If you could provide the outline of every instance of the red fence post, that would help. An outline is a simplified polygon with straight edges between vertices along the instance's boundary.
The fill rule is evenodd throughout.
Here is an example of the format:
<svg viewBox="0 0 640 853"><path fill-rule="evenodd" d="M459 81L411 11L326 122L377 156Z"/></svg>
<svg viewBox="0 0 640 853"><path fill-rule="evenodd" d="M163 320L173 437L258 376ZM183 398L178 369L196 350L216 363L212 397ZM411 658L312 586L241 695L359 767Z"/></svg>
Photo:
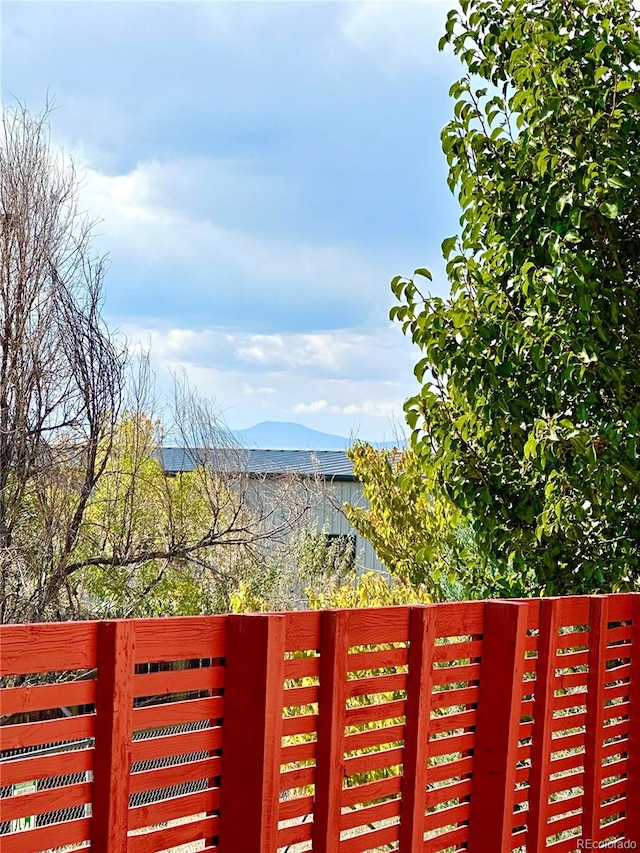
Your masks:
<svg viewBox="0 0 640 853"><path fill-rule="evenodd" d="M600 813L603 771L602 762L603 736L605 665L607 644L608 600L606 596L593 596L590 602L589 644L586 707L583 810L582 837L593 842L600 842Z"/></svg>
<svg viewBox="0 0 640 853"><path fill-rule="evenodd" d="M128 620L102 622L98 624L95 744L93 797L91 828L91 849L97 853L126 853L127 846L133 703L134 655L134 637L133 622Z"/></svg>
<svg viewBox="0 0 640 853"><path fill-rule="evenodd" d="M219 853L273 853L277 845L280 763L282 732L286 616L274 614L250 614L227 616L226 639L223 737L222 747L219 838Z"/></svg>
<svg viewBox="0 0 640 853"><path fill-rule="evenodd" d="M550 764L552 743L553 705L555 681L556 660L560 622L560 603L558 599L550 598L541 600L540 611L538 645L534 702L529 795L529 812L527 834L527 853L536 853L546 848L547 834Z"/></svg>
<svg viewBox="0 0 640 853"><path fill-rule="evenodd" d="M489 601L485 603L483 645L477 713L469 829L469 852L474 853L508 853L511 849L515 781L527 623L528 604L504 601Z"/></svg>
<svg viewBox="0 0 640 853"><path fill-rule="evenodd" d="M326 611L322 613L317 737L313 837L313 853L338 853L340 845L341 802L344 773L344 738L347 684L347 657L349 645L349 613L344 611Z"/></svg>
<svg viewBox="0 0 640 853"><path fill-rule="evenodd" d="M635 593L633 597L632 609L630 687L629 692L629 721L628 744L626 806L626 824L625 839L640 846L640 593Z"/></svg>
<svg viewBox="0 0 640 853"><path fill-rule="evenodd" d="M410 611L410 636L406 706L406 716L399 846L400 853L412 853L423 848L429 729L432 688L432 671L436 631L436 607L427 605L422 607L412 607Z"/></svg>

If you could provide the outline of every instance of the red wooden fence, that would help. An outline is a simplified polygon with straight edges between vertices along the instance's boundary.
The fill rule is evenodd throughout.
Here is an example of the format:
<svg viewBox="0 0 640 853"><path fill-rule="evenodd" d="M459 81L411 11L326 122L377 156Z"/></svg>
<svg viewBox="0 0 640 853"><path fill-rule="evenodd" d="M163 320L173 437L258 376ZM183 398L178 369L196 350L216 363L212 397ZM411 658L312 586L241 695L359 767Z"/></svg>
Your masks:
<svg viewBox="0 0 640 853"><path fill-rule="evenodd" d="M0 627L1 801L0 847L4 853L90 848L103 853L152 853L199 841L191 848L229 853L356 853L379 850L490 853L634 848L640 841L640 594L519 601L497 601L359 610L10 626Z"/></svg>

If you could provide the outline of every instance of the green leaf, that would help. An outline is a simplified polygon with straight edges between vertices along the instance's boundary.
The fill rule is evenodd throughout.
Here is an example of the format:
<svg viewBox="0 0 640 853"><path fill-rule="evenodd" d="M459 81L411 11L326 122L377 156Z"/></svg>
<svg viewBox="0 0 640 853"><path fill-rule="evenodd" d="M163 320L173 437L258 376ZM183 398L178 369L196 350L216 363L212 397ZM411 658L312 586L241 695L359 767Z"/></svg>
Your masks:
<svg viewBox="0 0 640 853"><path fill-rule="evenodd" d="M391 282L391 289L396 298L400 299L404 285L404 278L399 275L395 275Z"/></svg>
<svg viewBox="0 0 640 853"><path fill-rule="evenodd" d="M618 207L615 203L607 202L602 202L599 206L600 212L605 216L610 219L616 219L618 216Z"/></svg>
<svg viewBox="0 0 640 853"><path fill-rule="evenodd" d="M607 177L607 184L612 187L618 189L625 188L628 184L627 180L615 175Z"/></svg>
<svg viewBox="0 0 640 853"><path fill-rule="evenodd" d="M451 254L454 250L457 244L458 240L458 236L453 236L445 239L442 243L442 254L445 259L448 259Z"/></svg>
<svg viewBox="0 0 640 853"><path fill-rule="evenodd" d="M414 271L414 276L421 276L431 281L433 280L431 272L425 268L419 268Z"/></svg>

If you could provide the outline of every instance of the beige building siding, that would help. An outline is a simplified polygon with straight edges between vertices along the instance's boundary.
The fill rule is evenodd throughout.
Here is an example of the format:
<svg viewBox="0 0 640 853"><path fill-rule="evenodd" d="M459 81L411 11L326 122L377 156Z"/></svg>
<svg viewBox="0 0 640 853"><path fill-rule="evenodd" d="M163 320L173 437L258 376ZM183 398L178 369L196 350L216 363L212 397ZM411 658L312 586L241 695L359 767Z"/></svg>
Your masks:
<svg viewBox="0 0 640 853"><path fill-rule="evenodd" d="M358 535L350 525L343 508L347 503L359 507L366 506L363 484L352 477L352 467L345 451L302 451L303 450L231 449L208 450L203 448L166 447L159 450L165 472L170 475L195 469L198 465L213 465L213 470L225 470L225 463L232 475L232 482L239 482L247 508L264 520L265 528L281 532L286 538L288 531L315 526L319 531L326 530L331 535L356 536L356 565L359 570L385 570L370 543ZM233 476L239 473L241 478L233 480Z"/></svg>
<svg viewBox="0 0 640 853"><path fill-rule="evenodd" d="M312 500L309 512L309 519L316 522L319 531L325 528L327 533L336 535L356 536L356 563L359 570L384 570L384 566L378 558L371 544L365 539L360 536L350 524L343 510L346 503L359 507L364 507L367 503L364 497L362 484L356 481L326 481L318 486L317 493Z"/></svg>
<svg viewBox="0 0 640 853"><path fill-rule="evenodd" d="M371 544L357 533L348 521L344 509L346 503L356 506L366 506L362 482L346 480L303 480L288 482L277 477L253 480L251 491L253 495L250 502L254 509L264 514L269 512L270 524L276 526L284 521L286 514L297 516L296 528L311 526L320 531L335 535L356 536L356 565L359 571L369 570L384 571L384 566L377 557Z"/></svg>

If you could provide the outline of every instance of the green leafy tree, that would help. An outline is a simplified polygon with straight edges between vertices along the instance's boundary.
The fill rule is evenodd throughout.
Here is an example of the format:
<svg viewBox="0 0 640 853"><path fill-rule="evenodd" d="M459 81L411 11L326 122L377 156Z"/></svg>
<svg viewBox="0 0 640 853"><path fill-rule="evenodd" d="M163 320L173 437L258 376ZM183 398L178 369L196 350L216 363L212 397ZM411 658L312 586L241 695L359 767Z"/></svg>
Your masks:
<svg viewBox="0 0 640 853"><path fill-rule="evenodd" d="M348 578L328 584L322 589L307 591L309 607L313 609L332 609L378 607L418 604L431 604L433 600L426 586L405 581L395 578L389 578L379 573L371 571L359 575L352 573Z"/></svg>
<svg viewBox="0 0 640 853"><path fill-rule="evenodd" d="M227 554L221 554L219 547L212 549L216 537L210 535L213 513L206 482L215 476L206 470L189 471L169 478L165 474L156 452L159 441L159 425L143 414L123 416L113 436L103 474L87 506L72 567L77 576L77 598L80 606L91 616L150 616L190 614L223 610L236 574ZM218 524L221 533L227 520L223 512ZM236 548L233 555L237 560L239 553Z"/></svg>
<svg viewBox="0 0 640 853"><path fill-rule="evenodd" d="M373 545L377 555L394 577L405 583L426 587L433 600L481 597L490 588L491 580L482 575L472 533L460 510L430 485L412 448L379 450L366 443L356 443L349 451L354 473L363 484L366 507L346 505L347 517L356 530Z"/></svg>
<svg viewBox="0 0 640 853"><path fill-rule="evenodd" d="M391 312L422 351L414 372L422 388L405 406L421 468L460 512L469 517L482 560L498 562L496 594L543 593L551 594L636 589L640 583L640 50L636 12L628 0L463 0L460 10L450 12L441 46L450 45L464 67L464 75L450 90L455 101L454 118L442 131L443 149L449 162L449 183L462 208L460 235L444 240L443 251L452 292L448 300L422 294L416 279L432 277L427 270L416 270L414 279L395 278L391 286L400 303Z"/></svg>
<svg viewBox="0 0 640 853"><path fill-rule="evenodd" d="M348 537L329 538L327 527L320 531L312 522L293 531L289 539L278 546L260 554L247 569L230 596L230 604L233 612L244 612L286 610L308 608L311 598L322 591L341 588L353 578L353 568L355 557L353 541Z"/></svg>
<svg viewBox="0 0 640 853"><path fill-rule="evenodd" d="M288 538L298 519L299 511L293 496L296 484L285 479L261 496L262 482L245 474L243 449L220 446L225 436L220 432L209 451L201 450L201 465L173 476L166 476L157 453L163 439L160 424L143 413L124 416L113 436L105 468L84 515L77 548L71 566L79 602L91 616L155 616L227 611L242 584L256 591L275 583L266 567L272 566L268 556L273 552L286 556Z"/></svg>

